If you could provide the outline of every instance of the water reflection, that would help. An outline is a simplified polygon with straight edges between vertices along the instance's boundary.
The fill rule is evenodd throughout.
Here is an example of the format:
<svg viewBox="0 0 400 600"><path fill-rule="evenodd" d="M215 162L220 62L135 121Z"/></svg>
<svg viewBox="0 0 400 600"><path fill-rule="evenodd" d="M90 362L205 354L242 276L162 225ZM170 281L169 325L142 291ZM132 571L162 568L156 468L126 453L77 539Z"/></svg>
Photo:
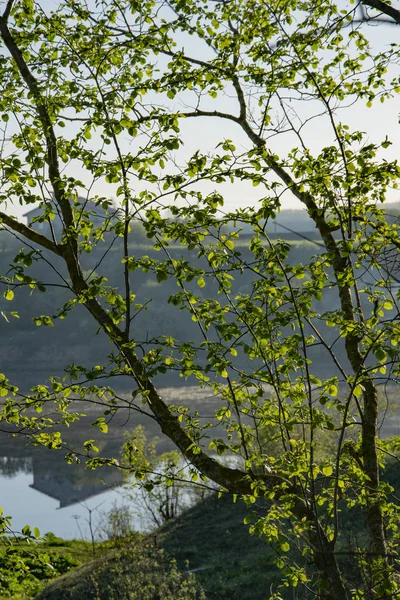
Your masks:
<svg viewBox="0 0 400 600"><path fill-rule="evenodd" d="M51 531L58 536L69 538L89 537L89 533L86 522L88 511L101 504L101 513L110 510L115 502L124 502L117 489L123 482L122 473L116 469L108 468L89 470L82 464L68 465L64 458L64 453L46 449L29 446L14 438L12 442L1 434L0 441L2 451L12 452L14 456L0 456L0 487L2 491L0 505L3 509L5 515L11 515L13 531L19 531L26 524L39 528L42 534ZM100 510L94 517L100 519Z"/></svg>
<svg viewBox="0 0 400 600"><path fill-rule="evenodd" d="M46 448L33 446L20 437L13 437L10 431L0 431L0 485L1 492L0 505L6 515L11 515L13 530L18 531L26 524L39 528L42 534L51 530L55 535L67 538L80 538L80 532L89 537L86 522L88 511L101 504L101 512L110 510L115 502L123 502L116 490L123 482L123 474L115 468L103 467L96 470L86 469L84 463L68 465L65 459L65 451L50 450ZM117 423L109 436L105 436L101 443L102 454L111 457L119 457L120 447L123 441L123 430ZM83 450L83 441L94 437L91 425L94 417L88 416L73 433L73 439L69 439L71 448Z"/></svg>
<svg viewBox="0 0 400 600"><path fill-rule="evenodd" d="M30 456L22 457L4 456L0 456L0 476L7 478L12 478L19 473L23 473L28 474L32 472L32 460Z"/></svg>
<svg viewBox="0 0 400 600"><path fill-rule="evenodd" d="M64 458L65 452L30 445L20 437L13 437L12 432L1 430L0 435L0 505L6 515L12 515L14 529L19 530L26 524L39 527L42 533L50 531L59 536L67 538L80 537L79 526L85 537L89 537L87 524L88 510L92 510L101 505L97 516L110 510L115 502L121 505L126 503L119 490L123 479L122 473L115 468L105 467L95 470L85 469L84 464L68 465ZM148 439L161 435L156 422L141 415L127 418L127 411L121 411L110 421L108 435L100 434L90 426L101 413L88 407L86 411L87 417L76 423L66 433L69 447L83 451L83 441L96 437L102 456L119 458L125 432L133 429L139 424L143 425ZM219 404L219 400L208 395L204 390L188 387L163 389L163 394L170 403L190 405L193 412L197 410L209 419ZM388 415L380 431L383 438L398 432L399 422L397 404L396 410ZM172 448L171 443L164 437L156 449L161 453ZM224 433L218 430L219 421L215 420L212 436L221 437ZM135 528L140 529L139 520Z"/></svg>
<svg viewBox="0 0 400 600"><path fill-rule="evenodd" d="M38 527L42 533L50 531L59 536L67 538L80 537L79 527L85 537L89 537L86 521L89 511L100 505L98 517L112 508L115 502L120 505L126 503L119 490L123 480L123 474L115 468L103 467L96 470L87 469L83 464L67 464L64 458L65 452L30 445L21 437L13 437L12 431L1 430L0 435L0 487L2 491L0 502L5 514L13 516L13 528L18 531L26 524ZM80 402L78 411L85 411L86 416L69 429L62 430L62 434L71 449L84 451L83 442L88 439L94 438L102 456L119 458L125 432L132 430L138 425L143 425L148 439L158 436L162 439L156 449L161 453L172 448L172 444L160 435L159 427L154 420L122 410L115 415L109 425L109 432L105 435L93 430L92 423L103 413L89 404L83 407ZM167 388L163 390L163 395L170 403L183 404L191 403L193 410L203 409L208 414L212 414L216 399L206 398L207 393L197 388ZM138 521L135 525L139 530L142 524ZM132 492L133 502L136 493Z"/></svg>
<svg viewBox="0 0 400 600"><path fill-rule="evenodd" d="M60 501L38 492L34 487L32 474L18 473L12 480L12 486L8 477L0 476L1 504L5 515L11 515L13 530L20 531L24 525L28 524L34 527L38 527L42 535L50 531L56 535L68 539L78 539L82 536L86 539L90 538L89 528L87 523L88 509L94 510L93 516L95 527L101 523L102 515L108 512L115 504L124 506L125 500L117 490L108 490L103 487L101 493L81 504L74 503L64 507L60 511ZM134 524L136 529L140 528L139 522Z"/></svg>

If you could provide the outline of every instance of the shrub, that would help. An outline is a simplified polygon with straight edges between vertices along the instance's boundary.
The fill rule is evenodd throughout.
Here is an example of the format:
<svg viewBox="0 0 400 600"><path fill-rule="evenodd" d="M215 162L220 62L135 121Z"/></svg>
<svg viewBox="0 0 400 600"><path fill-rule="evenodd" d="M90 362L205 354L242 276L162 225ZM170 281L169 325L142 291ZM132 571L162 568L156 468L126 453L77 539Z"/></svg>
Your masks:
<svg viewBox="0 0 400 600"><path fill-rule="evenodd" d="M151 541L128 543L123 548L109 552L98 559L58 579L50 584L37 596L36 600L178 600L205 600L205 596L192 573L184 574L178 570L174 561L168 563L165 559L163 550L159 549Z"/></svg>

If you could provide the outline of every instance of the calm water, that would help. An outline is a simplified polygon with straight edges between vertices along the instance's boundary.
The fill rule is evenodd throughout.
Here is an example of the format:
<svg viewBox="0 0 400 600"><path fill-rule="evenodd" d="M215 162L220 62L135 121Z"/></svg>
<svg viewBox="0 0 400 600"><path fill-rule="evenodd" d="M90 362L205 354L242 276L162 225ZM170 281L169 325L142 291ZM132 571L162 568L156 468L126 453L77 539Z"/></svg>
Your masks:
<svg viewBox="0 0 400 600"><path fill-rule="evenodd" d="M68 538L91 537L87 521L91 509L94 528L101 532L101 522L114 506L129 506L133 517L133 526L137 531L149 526L149 521L143 518L138 488L130 488L130 501L124 492L122 474L114 468L85 469L83 465L69 465L64 461L64 452L33 447L20 438L14 438L8 432L0 431L0 504L5 515L13 516L13 531L20 531L24 524L39 528L41 534L51 531L57 536ZM123 411L110 421L108 435L101 434L90 425L102 413L89 407L86 418L73 425L67 433L71 438L67 440L70 448L82 447L83 441L93 438L99 443L102 456L118 457L127 431L131 431L139 424L144 426L148 440L160 435L160 442L157 448L160 453L172 447L171 443L161 436L156 423L152 420L135 414L128 419ZM170 388L162 390L164 396L169 403L187 405L205 415L212 416L220 400L208 396L197 388ZM399 410L396 402L395 410L388 413L381 435L385 437L398 433L400 427ZM213 435L221 436L223 432L213 429Z"/></svg>
<svg viewBox="0 0 400 600"><path fill-rule="evenodd" d="M120 490L108 490L84 501L83 505L77 503L61 508L59 501L44 494L33 488L33 474L19 473L11 479L6 477L0 477L1 503L4 514L13 516L12 525L14 531L20 531L23 526L28 524L32 527L38 527L42 535L50 531L58 536L68 539L85 537L89 539L90 533L87 521L89 514L87 508L93 510L93 523L95 528L100 526L103 513L109 511L115 504L119 506L127 504L121 495ZM142 525L138 518L134 523L135 529L140 529Z"/></svg>
<svg viewBox="0 0 400 600"><path fill-rule="evenodd" d="M39 527L41 534L51 531L59 537L70 538L91 537L87 521L91 509L94 528L98 527L99 532L106 513L115 506L129 506L133 517L133 526L137 531L150 525L144 516L139 497L140 491L131 487L128 500L123 488L123 475L117 469L104 467L96 470L85 469L83 465L68 465L64 459L65 452L50 450L40 447L33 447L20 438L15 438L7 432L0 431L0 504L5 515L11 515L13 531L20 531L23 526ZM151 419L135 414L128 419L124 410L110 421L108 434L102 434L90 425L103 413L89 405L85 410L87 418L80 421L64 432L69 448L84 450L82 445L85 440L95 438L103 456L119 458L121 446L128 431L132 431L138 425L143 425L148 439L160 436L160 442L156 449L161 453L171 448L171 443L161 436L157 424ZM170 404L190 404L194 411L206 407L206 414L212 414L216 400L205 397L205 391L189 388L165 388L162 393Z"/></svg>

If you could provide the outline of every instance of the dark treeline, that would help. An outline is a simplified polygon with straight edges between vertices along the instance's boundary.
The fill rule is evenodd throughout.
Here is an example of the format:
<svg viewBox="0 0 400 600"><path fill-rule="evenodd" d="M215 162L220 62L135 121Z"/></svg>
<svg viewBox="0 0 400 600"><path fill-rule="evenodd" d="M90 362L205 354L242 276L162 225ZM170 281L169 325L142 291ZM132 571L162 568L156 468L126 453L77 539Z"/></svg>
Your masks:
<svg viewBox="0 0 400 600"><path fill-rule="evenodd" d="M72 297L68 287L68 278L61 260L42 254L42 258L33 251L31 266L25 270L28 275L44 284L45 291L20 285L15 278L10 286L14 293L13 301L9 301L0 294L0 351L1 371L22 389L43 382L51 375L63 375L65 366L73 363L87 368L108 363L113 348L83 307L77 304L64 319L54 318L65 303ZM136 295L135 303L145 306L133 320L133 329L136 341L147 351L152 340L161 336L171 335L181 342L191 341L201 343L201 330L186 311L181 311L168 300L179 291L174 277L158 281L154 270L145 271L138 269L130 273L131 291ZM89 278L98 275L105 276L109 285L123 294L122 238L109 238L95 246L91 253L83 253L82 262L85 274ZM307 235L299 234L297 239L287 240L288 232L275 237L272 230L271 238L278 237L290 245L287 261L291 265L307 264L313 256L320 254L322 247L316 239L304 239ZM34 249L3 229L0 233L0 271L13 277L16 258L23 247L25 254ZM130 236L130 249L137 259L145 257L156 260L165 260L164 252L155 250L142 225L135 221ZM170 257L175 260L184 259L192 266L205 267L197 249L190 250L185 246L177 244L168 247ZM233 274L232 295L250 293L255 276L250 269L238 270ZM335 375L330 358L319 345L309 351L318 373ZM236 245L244 262L251 262L252 255L249 249L250 232L244 231ZM200 290L195 281L189 284L196 295L223 300L218 294L218 285L207 284L206 288ZM335 298L328 293L314 306L319 313L336 309ZM187 382L169 369L162 377L162 385L181 385ZM37 325L35 318L44 315L52 317L53 326ZM340 340L335 351L338 357L346 362ZM247 367L248 358L238 356L238 366ZM113 386L124 389L124 381L121 377ZM5 292L9 286L3 277L1 292ZM325 331L325 335L338 335L333 331ZM18 313L18 319L11 312Z"/></svg>

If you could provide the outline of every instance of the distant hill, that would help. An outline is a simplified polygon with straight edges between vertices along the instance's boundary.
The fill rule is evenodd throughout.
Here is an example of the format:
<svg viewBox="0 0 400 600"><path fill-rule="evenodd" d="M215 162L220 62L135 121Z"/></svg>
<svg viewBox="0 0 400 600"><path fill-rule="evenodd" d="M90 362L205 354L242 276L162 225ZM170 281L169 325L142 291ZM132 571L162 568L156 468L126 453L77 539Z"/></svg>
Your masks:
<svg viewBox="0 0 400 600"><path fill-rule="evenodd" d="M286 239L296 239L298 234L301 234L300 237L310 237L312 240L315 236L319 236L319 232L316 229L314 221L310 218L305 209L287 209L277 213L275 218L268 221L266 229L268 234L272 237L280 237ZM244 224L240 224L244 234L250 234L252 229L250 225Z"/></svg>
<svg viewBox="0 0 400 600"><path fill-rule="evenodd" d="M389 222L392 222L398 219L400 215L400 201L398 202L391 202L384 205L385 212L387 213Z"/></svg>
<svg viewBox="0 0 400 600"><path fill-rule="evenodd" d="M299 233L312 232L316 229L314 221L309 216L305 210L301 209L294 209L292 210L283 210L277 214L275 219L269 221L267 225L267 232L277 234L286 233Z"/></svg>

